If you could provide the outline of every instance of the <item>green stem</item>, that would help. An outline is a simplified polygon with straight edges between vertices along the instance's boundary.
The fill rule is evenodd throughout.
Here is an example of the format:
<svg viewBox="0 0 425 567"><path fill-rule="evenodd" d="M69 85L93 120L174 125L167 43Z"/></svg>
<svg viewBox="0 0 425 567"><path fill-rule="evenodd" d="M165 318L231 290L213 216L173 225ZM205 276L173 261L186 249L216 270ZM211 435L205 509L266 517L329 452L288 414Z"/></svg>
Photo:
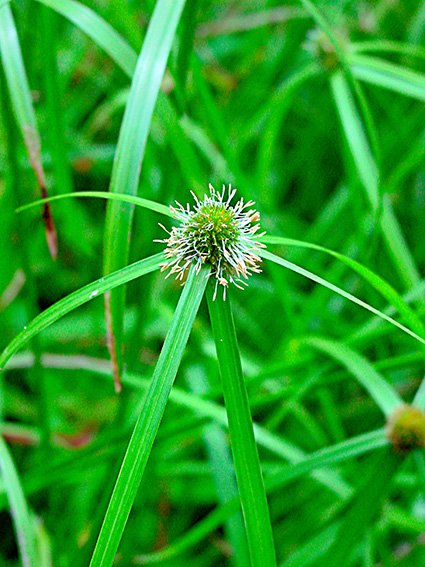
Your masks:
<svg viewBox="0 0 425 567"><path fill-rule="evenodd" d="M233 469L233 465L227 433L221 426L214 422L205 424L202 434L210 465L219 502L222 505L232 500L238 499L237 511L226 519L225 532L232 547L231 564L235 567L246 567L249 563L249 554L243 519L239 504L238 491ZM195 394L200 397L210 394L211 390L206 369L203 365L197 363L186 372L186 378Z"/></svg>
<svg viewBox="0 0 425 567"><path fill-rule="evenodd" d="M248 396L243 377L240 356L229 298L225 301L220 294L213 300L213 286L207 285L207 292L208 305L219 364L226 409L228 416L231 444L240 494L251 559L252 567L276 567L276 561L271 524L259 457L255 440L252 418L250 413Z"/></svg>

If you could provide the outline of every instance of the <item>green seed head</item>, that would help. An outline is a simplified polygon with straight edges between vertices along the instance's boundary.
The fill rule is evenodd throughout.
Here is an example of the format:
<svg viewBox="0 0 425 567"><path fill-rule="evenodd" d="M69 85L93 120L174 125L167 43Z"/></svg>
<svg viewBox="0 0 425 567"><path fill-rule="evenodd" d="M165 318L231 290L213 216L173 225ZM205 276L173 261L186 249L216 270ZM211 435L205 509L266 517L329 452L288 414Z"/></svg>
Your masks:
<svg viewBox="0 0 425 567"><path fill-rule="evenodd" d="M395 410L393 414L389 417L387 424L387 436L394 448L400 453L405 454L415 449L425 447L425 415L420 409L410 405L406 404Z"/></svg>
<svg viewBox="0 0 425 567"><path fill-rule="evenodd" d="M253 225L259 218L259 213L252 209L253 201L244 203L242 199L233 206L230 204L236 192L229 184L227 199L225 195L225 186L220 194L209 184L210 194L205 196L201 201L192 193L196 203L192 209L188 205L184 207L178 203L176 207L170 207L174 217L180 221L180 226L172 228L167 239L158 241L168 244L165 251L166 262L162 264L162 270L170 268L169 274L175 273L177 278L183 281L185 271L192 263L198 271L203 264L211 266L210 276L215 277L215 299L218 285L222 285L224 298L229 282L242 289L241 284L247 285L245 280L254 272L260 272L259 265L261 259L258 253L264 245L254 240L263 234L258 235L259 224Z"/></svg>

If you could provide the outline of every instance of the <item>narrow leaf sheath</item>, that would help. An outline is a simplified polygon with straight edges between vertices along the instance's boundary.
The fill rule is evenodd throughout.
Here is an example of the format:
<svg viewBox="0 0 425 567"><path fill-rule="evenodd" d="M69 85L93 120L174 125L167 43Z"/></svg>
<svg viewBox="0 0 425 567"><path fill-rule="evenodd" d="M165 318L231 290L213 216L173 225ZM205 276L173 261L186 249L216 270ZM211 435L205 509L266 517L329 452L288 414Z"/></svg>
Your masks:
<svg viewBox="0 0 425 567"><path fill-rule="evenodd" d="M108 508L90 565L90 567L108 567L112 564L133 503L164 412L165 408L189 335L195 317L205 290L207 269L203 267L198 274L192 267L172 319L171 326L163 346L140 414L131 437Z"/></svg>
<svg viewBox="0 0 425 567"><path fill-rule="evenodd" d="M226 409L228 416L231 444L247 534L252 567L274 567L276 562L271 524L258 453L254 435L253 425L249 407L248 396L243 377L240 357L229 298L225 301L219 293L213 302L214 287L208 284L207 289L208 305L219 364Z"/></svg>

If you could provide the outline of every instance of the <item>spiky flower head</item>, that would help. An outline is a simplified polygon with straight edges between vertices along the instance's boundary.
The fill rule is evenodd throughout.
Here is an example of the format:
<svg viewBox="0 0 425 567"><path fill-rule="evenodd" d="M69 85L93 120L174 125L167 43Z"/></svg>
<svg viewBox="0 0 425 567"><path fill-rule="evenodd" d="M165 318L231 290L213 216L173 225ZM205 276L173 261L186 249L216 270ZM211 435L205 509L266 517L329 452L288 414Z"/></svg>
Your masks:
<svg viewBox="0 0 425 567"><path fill-rule="evenodd" d="M185 272L190 265L194 265L199 274L202 265L212 266L208 277L215 278L215 289L213 299L216 297L218 285L223 286L223 294L224 300L229 282L242 290L252 272L261 273L259 266L260 260L259 249L265 247L255 239L264 234L257 234L260 225L252 223L259 221L259 213L250 207L255 204L251 200L246 203L241 199L234 206L230 204L236 192L229 183L227 196L225 185L219 194L210 183L209 187L210 193L200 200L192 193L196 204L191 208L176 202L177 207L170 206L171 213L181 224L177 227L173 227L171 233L161 225L170 236L166 239L157 241L168 244L165 250L166 261L161 266L162 270L170 269L169 275L176 274L176 279L183 281Z"/></svg>
<svg viewBox="0 0 425 567"><path fill-rule="evenodd" d="M403 454L409 453L412 450L425 447L425 413L420 409L408 404L403 404L395 409L392 415L389 416L387 423L387 437L397 452Z"/></svg>

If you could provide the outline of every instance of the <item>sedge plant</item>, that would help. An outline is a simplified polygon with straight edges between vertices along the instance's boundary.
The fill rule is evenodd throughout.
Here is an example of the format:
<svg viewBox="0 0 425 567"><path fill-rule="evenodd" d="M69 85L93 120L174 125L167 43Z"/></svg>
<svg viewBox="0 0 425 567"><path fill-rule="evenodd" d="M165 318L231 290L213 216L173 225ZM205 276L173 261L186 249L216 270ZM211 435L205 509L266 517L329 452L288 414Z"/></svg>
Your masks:
<svg viewBox="0 0 425 567"><path fill-rule="evenodd" d="M62 564L104 566L122 563L208 566L229 561L235 567L283 566L374 564L376 556L391 565L395 531L402 542L419 534L408 550L412 555L420 549L423 518L425 382L418 377L423 370L423 282L420 275L421 217L403 207L399 192L423 161L423 140L413 117L421 116L425 82L420 70L423 8L409 8L408 43L380 38L391 37L391 17L402 19L387 6L344 21L345 4L328 15L309 0L294 6L223 15L221 3L214 3L219 17L196 28L197 2L158 0L151 14L139 13L134 3L114 3L98 13L75 0L39 0L27 3L0 1L0 140L5 150L0 163L0 204L2 208L2 270L8 275L15 265L13 242L20 239L23 256L0 300L1 315L13 309L0 365L11 373L28 368L29 383L18 389L13 380L1 382L0 427L4 438L36 448L13 451L0 442L0 506L10 508L23 566ZM154 522L142 508L151 495L151 462L175 492L163 501L178 502L181 525L168 542L160 525L156 542L146 551L139 541L154 542ZM111 362L82 355L89 317L79 315L77 308L104 295L107 344ZM76 256L92 276L76 280L71 268L48 308L38 287L42 278L50 285L61 271L44 260L34 227L40 225L52 259ZM62 397L57 381L69 372L78 389L104 378L106 389L124 392L96 408ZM93 219L74 197L107 200L103 245L103 277L95 280L96 235L90 232ZM76 437L60 435L63 423L54 409L60 404L86 419L87 431ZM143 353L155 369L140 375L139 350L149 338L166 336L158 357ZM98 165L110 191L73 190L94 164ZM142 277L145 286L137 304L137 322L126 308L125 284ZM37 335L54 324L55 340L47 338L53 351L63 347L63 336L77 341L76 356L49 351ZM92 442L92 423L105 423L114 403L119 406L117 422ZM42 72L37 68L32 23L34 14L41 23ZM231 189L205 191L209 179L236 182L242 198ZM417 258L404 235L397 206L418 230L406 231L416 244ZM168 237L149 230L152 214L161 214ZM329 164L339 134L328 127L336 118L342 139L340 156ZM381 140L374 118L375 108L388 110ZM374 316L365 324L355 308L345 317L346 299ZM186 447L203 439L209 465ZM212 349L202 313L205 296L215 345ZM33 506L41 516L48 507L55 519L45 526L32 513ZM146 297L156 297L155 321L149 321ZM38 222L20 211L38 206L43 222ZM415 187L418 211L421 205L422 172L418 172ZM41 103L32 85L40 73L43 77ZM190 389L173 384L180 367ZM28 474L13 462L30 454ZM165 249L145 258L154 238ZM162 423L168 401L176 423ZM288 36L268 31L288 21ZM127 351L121 349L129 326L134 334ZM130 240L142 260L130 264ZM375 522L391 489L397 494ZM13 211L21 202L33 201L38 193L47 198ZM69 107L65 113L58 94L64 88ZM115 115L126 107L117 136ZM72 324L60 327L60 319L72 312ZM173 311L163 297L180 297ZM130 234L136 206L139 230ZM344 290L333 283L348 272ZM328 314L329 328L320 327L320 315ZM156 440L166 458L155 459ZM213 476L219 504L210 495ZM314 271L301 267L308 254ZM140 22L149 21L143 43ZM305 233L311 242L287 238ZM378 257L376 268L370 269L369 255ZM221 381L214 384L217 357ZM167 505L161 506L161 521L167 519ZM67 153L67 134L72 139L72 153ZM67 520L65 508L79 511ZM364 282L368 301L360 299ZM32 351L16 354L27 343ZM34 390L36 405L26 401ZM67 552L54 549L58 539Z"/></svg>

